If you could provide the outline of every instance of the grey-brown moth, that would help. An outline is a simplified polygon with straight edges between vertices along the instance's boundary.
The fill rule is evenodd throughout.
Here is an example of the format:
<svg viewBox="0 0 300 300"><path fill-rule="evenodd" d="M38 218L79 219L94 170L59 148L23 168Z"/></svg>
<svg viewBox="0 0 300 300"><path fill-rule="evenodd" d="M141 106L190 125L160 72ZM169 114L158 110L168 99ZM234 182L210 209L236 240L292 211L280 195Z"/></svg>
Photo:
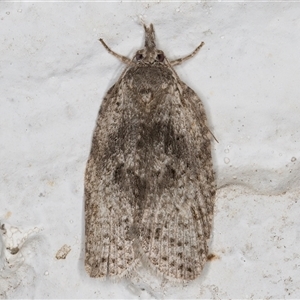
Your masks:
<svg viewBox="0 0 300 300"><path fill-rule="evenodd" d="M204 43L200 44L191 55L170 62L162 51L156 48L153 24L145 28L145 47L137 51L132 59L116 54L100 39L106 50L126 64L126 68L116 83L108 90L100 109L93 137L91 150L86 169L85 180L85 264L88 274L92 277L120 278L129 275L138 262L145 262L158 274L165 278L173 281L186 282L196 278L201 272L208 256L208 242L211 234L214 203L216 189L214 179L211 150L211 137L203 104L195 92L179 78L173 67L194 56Z"/></svg>

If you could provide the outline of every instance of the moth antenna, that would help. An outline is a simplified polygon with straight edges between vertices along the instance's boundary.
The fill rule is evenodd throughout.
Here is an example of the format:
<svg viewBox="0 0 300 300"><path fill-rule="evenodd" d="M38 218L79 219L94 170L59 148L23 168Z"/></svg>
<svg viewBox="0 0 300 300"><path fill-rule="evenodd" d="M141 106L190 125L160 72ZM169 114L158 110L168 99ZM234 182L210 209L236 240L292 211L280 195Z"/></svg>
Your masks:
<svg viewBox="0 0 300 300"><path fill-rule="evenodd" d="M151 25L147 28L145 24L144 26L145 32L145 48L154 48L156 47L155 40L155 33L154 29L153 24L149 24Z"/></svg>
<svg viewBox="0 0 300 300"><path fill-rule="evenodd" d="M115 52L109 48L103 40L104 39L99 39L99 40L108 52L120 60L124 63L128 65L128 63L129 65L131 61L132 60Z"/></svg>
<svg viewBox="0 0 300 300"><path fill-rule="evenodd" d="M200 42L202 43L190 54L184 57L171 61L170 62L171 66L175 66L180 64L185 61L193 57L193 56L197 54L197 52L201 49L204 44L204 42Z"/></svg>

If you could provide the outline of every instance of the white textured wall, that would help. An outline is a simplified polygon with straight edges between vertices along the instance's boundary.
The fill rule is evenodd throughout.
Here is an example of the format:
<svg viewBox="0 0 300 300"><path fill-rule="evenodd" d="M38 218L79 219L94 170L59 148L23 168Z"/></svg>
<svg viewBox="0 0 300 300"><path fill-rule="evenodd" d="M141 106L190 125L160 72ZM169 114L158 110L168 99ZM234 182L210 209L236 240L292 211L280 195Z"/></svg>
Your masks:
<svg viewBox="0 0 300 300"><path fill-rule="evenodd" d="M224 3L220 2L184 3L1 3L0 6L0 162L0 218L5 229L0 237L0 298L162 298L263 298L300 298L300 203L299 199L300 123L299 85L300 71L299 53L300 45L300 3ZM206 45L196 57L177 68L179 76L198 93L205 105L213 132L220 143L213 143L213 153L219 188L217 197L211 251L218 257L207 264L203 273L198 279L186 286L161 286L160 280L141 269L139 277L114 283L88 278L83 266L83 177L96 118L103 96L125 67L106 51L98 41L101 36L116 52L130 56L143 45L143 29L140 25L140 19L155 25L158 46L172 59L188 54L203 40ZM65 243L72 248L66 259L56 260L56 253ZM14 256L7 249L19 246L20 250Z"/></svg>

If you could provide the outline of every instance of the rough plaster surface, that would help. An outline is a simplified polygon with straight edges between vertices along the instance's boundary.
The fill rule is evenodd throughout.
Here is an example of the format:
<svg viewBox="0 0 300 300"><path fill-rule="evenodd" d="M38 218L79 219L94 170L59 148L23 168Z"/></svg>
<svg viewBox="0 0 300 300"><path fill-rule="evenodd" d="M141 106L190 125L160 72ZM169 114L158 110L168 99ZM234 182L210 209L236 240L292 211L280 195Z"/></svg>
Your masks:
<svg viewBox="0 0 300 300"><path fill-rule="evenodd" d="M281 298L300 298L300 204L299 200L300 124L299 86L300 66L299 3L207 2L193 3L97 3L93 2L53 3L0 3L0 82L1 94L0 143L0 217L2 226L0 238L0 297L5 298ZM218 187L211 252L215 255L198 279L184 286L164 282L143 268L139 269L133 277L116 283L88 278L84 269L83 176L97 114L104 94L122 72L124 66L107 52L98 41L101 36L116 52L130 56L143 45L143 29L140 25L141 20L155 25L159 47L172 59L189 53L203 40L206 45L195 58L177 68L179 76L198 93L205 105L209 117L211 129L220 143L213 143L213 154L218 183Z"/></svg>

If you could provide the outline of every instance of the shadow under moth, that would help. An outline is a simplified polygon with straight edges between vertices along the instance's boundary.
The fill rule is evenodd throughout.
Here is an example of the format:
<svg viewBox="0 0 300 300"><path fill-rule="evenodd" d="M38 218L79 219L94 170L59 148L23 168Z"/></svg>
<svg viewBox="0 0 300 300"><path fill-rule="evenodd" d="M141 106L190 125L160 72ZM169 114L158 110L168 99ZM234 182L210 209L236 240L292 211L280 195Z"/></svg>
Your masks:
<svg viewBox="0 0 300 300"><path fill-rule="evenodd" d="M119 79L108 91L101 105L93 138L85 175L85 267L91 277L121 278L129 275L141 260L159 275L172 281L187 282L194 279L201 273L208 256L208 242L210 237L216 188L215 186L211 152L211 137L203 104L194 91L181 81L173 67L194 56L202 46L203 42L190 55L170 62L161 50L156 49L154 28L152 24L145 28L145 47L137 52L131 60L114 52L100 39L106 50L127 65Z"/></svg>

